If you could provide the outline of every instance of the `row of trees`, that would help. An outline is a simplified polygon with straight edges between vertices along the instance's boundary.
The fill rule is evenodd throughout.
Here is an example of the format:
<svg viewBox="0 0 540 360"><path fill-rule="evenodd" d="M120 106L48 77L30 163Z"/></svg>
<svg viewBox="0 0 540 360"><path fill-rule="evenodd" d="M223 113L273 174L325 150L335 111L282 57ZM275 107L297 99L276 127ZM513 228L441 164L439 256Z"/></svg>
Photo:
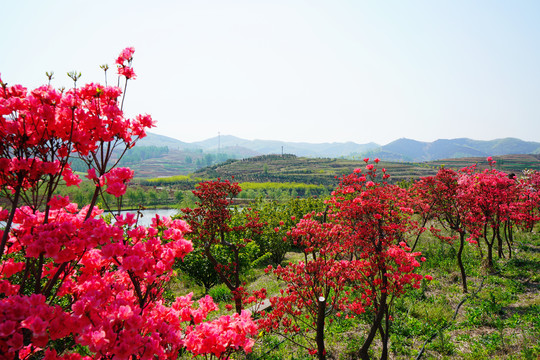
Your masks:
<svg viewBox="0 0 540 360"><path fill-rule="evenodd" d="M122 198L122 207L129 209L137 209L141 204L146 207L159 206L172 206L180 202L184 199L184 191L178 190L173 192L166 188L160 187L144 187L131 184L127 188ZM68 196L74 202L78 204L87 204L91 202L93 195L94 183L89 181L82 181L77 188L61 186L54 193L63 197ZM116 198L113 194L104 193L101 199L102 206L106 211L108 206L116 203Z"/></svg>
<svg viewBox="0 0 540 360"><path fill-rule="evenodd" d="M268 332L277 333L321 358L325 359L324 332L325 325L337 316L354 316L367 312L371 314L364 342L357 352L358 358L369 359L368 351L378 334L382 347L381 358L387 358L391 324L392 303L410 287L418 287L423 277L416 272L423 258L419 252L414 252L422 234L428 231L441 240L457 246L457 261L462 275L463 291L468 292L462 257L467 243L471 243L484 259L485 268L492 269L494 265L494 246L499 257L512 254L512 231L517 227L527 231L539 220L540 199L539 194L540 172L529 172L519 179L493 169L477 172L473 166L457 171L441 168L436 176L422 178L406 189L388 183L385 168L379 176L375 164L367 164L366 170L358 169L343 178L323 209L315 202L311 212L305 205L300 207L305 215L301 218L290 210L302 200L283 205L267 203L239 212L230 206L240 190L237 184L219 180L200 184L194 194L200 199L195 208L184 209L185 218L194 231L190 234L199 257L180 266L194 278L215 272L213 283L198 280L208 288L221 281L232 291L237 312L246 304L267 298L264 288L254 294L247 294L241 281L241 274L255 258L266 256L279 266L267 268L286 284L279 295L270 297L272 312L263 313L258 326ZM293 247L304 253L304 261L281 266L284 254ZM496 164L489 158L490 166Z"/></svg>
<svg viewBox="0 0 540 360"><path fill-rule="evenodd" d="M531 231L539 219L540 197L540 173L536 171L529 171L517 179L513 173L509 175L494 169L495 161L488 157L490 168L479 173L474 166L464 168L459 171L441 168L435 176L423 178L416 182L410 190L411 205L422 218L420 231L426 230L425 225L430 222L429 230L443 241L451 242L458 241L457 261L461 274L463 291L468 292L465 269L462 260L462 254L468 242L479 251L488 270L493 270L495 249L499 258L513 255L513 230L518 227L525 231ZM443 230L450 230L450 235L441 235ZM482 253L485 247L486 253Z"/></svg>
<svg viewBox="0 0 540 360"><path fill-rule="evenodd" d="M124 166L137 163L147 159L160 157L168 153L169 150L167 146L160 147L154 146L144 146L140 147L131 148L123 154L123 156L121 152L115 156L122 155L118 165ZM72 161L71 166L74 171L86 172L87 168L86 164L82 160L74 158Z"/></svg>
<svg viewBox="0 0 540 360"><path fill-rule="evenodd" d="M395 298L403 294L407 287L418 287L423 277L415 272L420 263L420 253L413 253L406 243L407 235L414 227L411 220L413 213L408 207L406 191L396 186L374 181L377 177L373 164L369 164L365 175L360 169L343 178L324 209L314 209L300 218L285 212L268 217L281 220L277 223L262 222L259 212L247 208L238 216L234 216L230 204L240 190L237 184L219 180L201 183L195 192L199 200L195 208L184 209L184 217L193 230L192 237L194 245L211 264L220 278L232 292L236 311L240 313L244 305L260 301L266 297L265 288L248 295L240 279L242 253L250 253L250 244L259 242L267 253L273 254L278 264L292 245L304 252L304 261L268 269L287 284L280 295L270 297L273 311L261 314L260 329L279 334L305 348L322 359L326 358L324 339L324 326L336 316L355 316L368 311L372 313L369 330L364 343L358 350L358 357L369 358L368 351L378 333L383 345L382 357L387 358L390 326L391 305ZM275 235L267 234L272 225ZM298 336L305 337L301 343L296 340Z"/></svg>
<svg viewBox="0 0 540 360"><path fill-rule="evenodd" d="M265 183L261 183L262 187L258 188L248 189L239 194L239 198L250 199L268 199L284 201L301 197L301 198L320 197L326 197L329 195L329 191L323 186L319 186L317 187L313 185L297 186L301 184L295 184L296 186L269 187L264 187Z"/></svg>
<svg viewBox="0 0 540 360"><path fill-rule="evenodd" d="M160 157L165 154L169 153L169 148L166 146L158 147L160 146L144 146L142 147L136 147L131 149L124 155L119 164L122 165L127 165L135 163L140 162L147 159Z"/></svg>
<svg viewBox="0 0 540 360"><path fill-rule="evenodd" d="M130 183L122 199L122 206L128 209L137 209L140 205L150 208L156 206L182 207L193 206L196 198L189 189L193 189L201 180L191 179L187 176L179 177L148 179L138 179ZM258 200L268 199L286 202L292 199L317 197L315 198L323 198L329 195L330 190L322 186L294 183L247 183L241 184L243 191L238 194L238 198L245 199L251 203ZM72 187L60 186L56 189L55 194L68 197L77 204L86 204L92 202L94 183L90 181L82 181L78 187ZM103 206L116 203L115 196L104 192ZM79 160L82 166L87 166ZM72 163L72 168L75 169Z"/></svg>

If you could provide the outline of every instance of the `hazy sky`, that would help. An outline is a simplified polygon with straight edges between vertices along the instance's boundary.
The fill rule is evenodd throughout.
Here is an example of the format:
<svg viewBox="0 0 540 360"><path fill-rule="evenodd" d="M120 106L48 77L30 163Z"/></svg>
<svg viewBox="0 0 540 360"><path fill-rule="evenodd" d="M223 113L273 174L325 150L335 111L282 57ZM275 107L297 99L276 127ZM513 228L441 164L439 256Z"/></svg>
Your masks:
<svg viewBox="0 0 540 360"><path fill-rule="evenodd" d="M55 71L55 86L70 86L65 72L73 70L83 72L83 82L103 82L100 64L113 64L117 54L126 46L135 46L134 68L139 77L128 86L126 109L128 114L149 113L159 123L154 132L190 142L227 134L245 138L314 142L354 141L360 143L375 142L382 144L404 137L427 141L443 138L467 137L483 140L505 137L515 137L540 142L540 1L454 1L263 0L123 1L62 1L2 1L0 8L0 73L4 82L34 87L46 82L44 71Z"/></svg>

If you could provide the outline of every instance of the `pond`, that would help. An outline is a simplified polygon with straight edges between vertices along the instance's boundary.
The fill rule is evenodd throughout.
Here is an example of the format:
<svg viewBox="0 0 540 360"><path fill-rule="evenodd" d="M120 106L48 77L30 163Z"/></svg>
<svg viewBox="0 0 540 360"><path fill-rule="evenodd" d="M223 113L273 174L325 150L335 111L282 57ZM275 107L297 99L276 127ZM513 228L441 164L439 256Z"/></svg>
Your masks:
<svg viewBox="0 0 540 360"><path fill-rule="evenodd" d="M166 216L170 217L177 214L180 211L177 209L147 209L143 210L139 210L143 217L139 217L138 225L148 226L151 224L152 220L155 216L157 214L161 216ZM125 211L121 211L121 214L132 213L137 213L137 210L127 210Z"/></svg>

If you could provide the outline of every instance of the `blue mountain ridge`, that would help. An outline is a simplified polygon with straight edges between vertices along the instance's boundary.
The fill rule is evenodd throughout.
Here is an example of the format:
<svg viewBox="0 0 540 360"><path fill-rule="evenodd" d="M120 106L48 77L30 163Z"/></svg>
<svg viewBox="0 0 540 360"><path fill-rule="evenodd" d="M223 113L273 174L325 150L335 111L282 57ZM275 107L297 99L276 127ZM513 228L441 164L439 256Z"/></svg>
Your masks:
<svg viewBox="0 0 540 360"><path fill-rule="evenodd" d="M148 132L148 136L140 141L138 146L167 146L173 149L199 149L206 152L221 151L256 155L275 154L285 153L308 157L338 158L343 157L348 158L375 157L389 161L407 161L418 162L452 158L507 155L512 154L540 154L540 142L525 141L515 138L505 138L485 141L466 138L448 139L441 139L431 142L425 142L404 138L399 139L382 146L375 143L360 144L352 142L317 143L295 142L288 142L276 140L248 140L229 135L223 135L192 143L184 142L171 137Z"/></svg>

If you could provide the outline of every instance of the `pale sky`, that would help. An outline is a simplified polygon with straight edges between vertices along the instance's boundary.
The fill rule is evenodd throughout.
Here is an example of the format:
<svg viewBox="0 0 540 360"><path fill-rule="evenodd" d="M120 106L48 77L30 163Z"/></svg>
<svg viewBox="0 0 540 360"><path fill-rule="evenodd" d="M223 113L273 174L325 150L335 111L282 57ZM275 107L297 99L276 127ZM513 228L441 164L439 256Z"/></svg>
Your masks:
<svg viewBox="0 0 540 360"><path fill-rule="evenodd" d="M540 142L540 1L479 0L475 1L416 1L272 0L84 1L3 0L0 6L0 75L5 83L35 87L46 82L45 71L55 71L54 86L71 86L65 73L72 70L83 72L83 82L104 82L99 65L107 63L113 66L118 53L126 46L135 46L134 67L138 77L128 86L126 109L127 114L150 113L159 124L152 132L191 142L217 136L218 132L243 138L311 142L374 142L385 144L402 137L425 141L463 137L481 140L508 137Z"/></svg>

